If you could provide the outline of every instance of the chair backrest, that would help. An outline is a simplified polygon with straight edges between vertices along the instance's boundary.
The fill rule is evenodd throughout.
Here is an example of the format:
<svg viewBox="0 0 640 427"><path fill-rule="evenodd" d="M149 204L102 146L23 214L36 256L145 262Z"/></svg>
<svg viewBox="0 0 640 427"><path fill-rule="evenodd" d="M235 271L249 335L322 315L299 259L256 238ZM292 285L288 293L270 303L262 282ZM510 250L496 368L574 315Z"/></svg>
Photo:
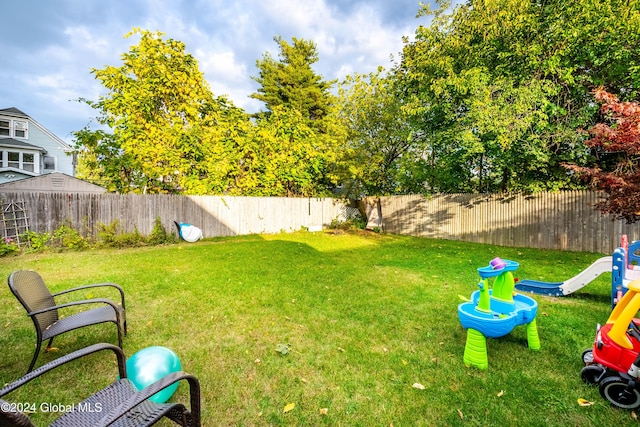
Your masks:
<svg viewBox="0 0 640 427"><path fill-rule="evenodd" d="M10 409L15 406L1 399L0 400L0 426L5 427L5 426L12 427L33 427L33 424L29 418L24 414L20 412L11 412Z"/></svg>
<svg viewBox="0 0 640 427"><path fill-rule="evenodd" d="M37 272L33 271L22 270L11 273L8 280L9 287L11 291L25 308L28 313L55 306L54 298L41 277ZM58 313L56 309L48 312L32 316L32 318L40 338L42 331L58 320Z"/></svg>

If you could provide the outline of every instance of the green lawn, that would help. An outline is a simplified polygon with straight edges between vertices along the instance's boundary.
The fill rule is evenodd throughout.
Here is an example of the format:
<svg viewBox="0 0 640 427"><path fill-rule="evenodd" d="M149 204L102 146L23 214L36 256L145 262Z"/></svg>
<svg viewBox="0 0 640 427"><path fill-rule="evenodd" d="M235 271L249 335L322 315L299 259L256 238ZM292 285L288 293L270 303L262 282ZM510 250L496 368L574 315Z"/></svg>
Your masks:
<svg viewBox="0 0 640 427"><path fill-rule="evenodd" d="M525 426L636 425L632 413L611 408L595 389L581 383L581 352L593 342L596 324L605 322L610 312L610 273L567 298L535 297L539 303L538 327L542 348L538 352L527 349L525 327L518 327L508 336L488 341L489 369L485 371L465 367L462 360L466 337L457 317L457 305L474 291L480 278L476 270L497 256L521 263L515 277L560 282L584 269L603 254L533 250L369 233L301 233L235 237L149 248L22 255L0 259L0 275L5 278L15 269L36 269L54 290L90 283L112 281L125 287L129 328L123 347L128 355L151 345L163 345L178 353L184 369L201 379L203 420L205 426L319 425L358 426L506 425ZM112 356L102 353L65 367L11 395L13 401L73 403L114 379L116 372ZM33 326L5 285L0 288L0 351L0 383L18 378L27 368L34 346ZM103 325L56 337L58 352L42 354L37 365L96 341L117 342L114 325ZM36 413L33 418L42 424L50 420L53 414ZM182 384L174 398L185 399L189 390ZM279 353L281 343L291 346L287 355ZM579 397L595 403L590 406L579 406ZM285 414L284 407L292 403L296 406Z"/></svg>

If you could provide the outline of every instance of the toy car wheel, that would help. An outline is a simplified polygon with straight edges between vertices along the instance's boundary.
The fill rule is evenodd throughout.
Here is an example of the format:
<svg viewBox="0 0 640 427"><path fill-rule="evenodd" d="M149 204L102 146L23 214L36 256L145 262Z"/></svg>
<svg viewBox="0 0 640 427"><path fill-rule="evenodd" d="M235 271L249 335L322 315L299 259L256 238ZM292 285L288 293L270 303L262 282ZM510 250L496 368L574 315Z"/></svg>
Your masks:
<svg viewBox="0 0 640 427"><path fill-rule="evenodd" d="M581 377L584 382L588 384L593 385L597 384L602 378L606 370L602 365L592 364L593 365L588 365L584 367L581 371Z"/></svg>
<svg viewBox="0 0 640 427"><path fill-rule="evenodd" d="M599 390L602 397L609 401L613 405L620 408L632 410L640 407L640 392L635 387L629 391L628 382L620 377L617 376L605 377L600 383Z"/></svg>
<svg viewBox="0 0 640 427"><path fill-rule="evenodd" d="M582 352L582 360L585 366L587 366L593 364L594 362L593 350L590 348L591 349L587 349Z"/></svg>

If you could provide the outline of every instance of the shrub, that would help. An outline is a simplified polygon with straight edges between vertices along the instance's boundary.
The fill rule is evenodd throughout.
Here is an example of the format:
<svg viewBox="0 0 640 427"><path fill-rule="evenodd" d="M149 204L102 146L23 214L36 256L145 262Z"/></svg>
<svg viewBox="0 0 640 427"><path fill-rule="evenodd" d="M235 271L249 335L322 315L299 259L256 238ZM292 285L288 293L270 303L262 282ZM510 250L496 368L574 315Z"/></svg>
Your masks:
<svg viewBox="0 0 640 427"><path fill-rule="evenodd" d="M99 223L97 224L98 230L98 239L97 246L102 247L111 247L122 248L127 247L140 246L145 243L145 238L140 233L136 227L133 232L125 233L120 225L119 220L116 219L109 224Z"/></svg>
<svg viewBox="0 0 640 427"><path fill-rule="evenodd" d="M347 219L343 219L337 218L333 219L328 228L337 229L347 230L356 229L365 229L367 224L367 220L358 212L356 213L351 213Z"/></svg>
<svg viewBox="0 0 640 427"><path fill-rule="evenodd" d="M47 233L37 233L32 231L28 231L24 234L29 244L29 250L36 252L46 249L51 238L51 234Z"/></svg>
<svg viewBox="0 0 640 427"><path fill-rule="evenodd" d="M24 238L28 243L24 250L30 252L38 252L48 250L52 248L67 250L82 250L94 247L107 247L122 248L146 245L158 245L168 243L176 243L179 239L174 233L169 234L164 228L159 218L156 218L153 230L147 238L135 227L133 232L125 233L120 225L119 220L114 220L109 224L97 223L97 239L82 236L80 232L73 228L70 221L66 221L51 233L37 233L29 230L24 234ZM0 257L13 253L19 253L22 249L10 239L0 241Z"/></svg>
<svg viewBox="0 0 640 427"><path fill-rule="evenodd" d="M162 244L167 243L168 239L168 235L166 230L163 225L159 217L155 218L154 226L147 240L149 244L154 245L158 245Z"/></svg>
<svg viewBox="0 0 640 427"><path fill-rule="evenodd" d="M52 234L50 241L52 243L51 246L56 247L74 250L81 250L89 248L91 245L89 239L84 237L76 230L71 225L69 220L67 222L58 227Z"/></svg>
<svg viewBox="0 0 640 427"><path fill-rule="evenodd" d="M17 253L19 250L19 248L12 239L8 238L7 238L0 240L0 256L6 256L8 255Z"/></svg>

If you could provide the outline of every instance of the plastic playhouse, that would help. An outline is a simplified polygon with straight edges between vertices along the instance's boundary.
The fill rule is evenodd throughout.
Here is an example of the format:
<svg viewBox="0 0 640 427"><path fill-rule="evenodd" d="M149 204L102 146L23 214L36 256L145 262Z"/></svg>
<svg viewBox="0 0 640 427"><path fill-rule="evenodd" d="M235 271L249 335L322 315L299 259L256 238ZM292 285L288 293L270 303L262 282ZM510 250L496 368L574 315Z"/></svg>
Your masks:
<svg viewBox="0 0 640 427"><path fill-rule="evenodd" d="M633 280L640 279L640 255L636 254L636 251L640 250L640 241L636 241L629 243L626 235L621 236L621 245L613 251L612 259L612 288L611 301L613 308L627 291L629 283Z"/></svg>
<svg viewBox="0 0 640 427"><path fill-rule="evenodd" d="M600 394L613 405L625 409L636 409L640 407L640 319L634 318L640 307L640 278L629 283L624 286L628 291L621 297L604 326L597 325L595 340L592 347L582 353L584 367L581 371L581 377L585 383L598 385Z"/></svg>
<svg viewBox="0 0 640 427"><path fill-rule="evenodd" d="M538 305L534 299L514 292L515 284L513 273L519 266L518 262L494 258L487 267L477 268L481 280L478 284L479 289L472 293L471 300L460 304L458 308L458 314L461 324L467 331L467 338L464 353L464 363L468 366L474 366L480 369L488 369L486 338L498 338L508 334L518 325L527 325L527 339L529 348L533 350L541 349L536 323L536 317ZM489 279L493 279L493 287L489 289Z"/></svg>

